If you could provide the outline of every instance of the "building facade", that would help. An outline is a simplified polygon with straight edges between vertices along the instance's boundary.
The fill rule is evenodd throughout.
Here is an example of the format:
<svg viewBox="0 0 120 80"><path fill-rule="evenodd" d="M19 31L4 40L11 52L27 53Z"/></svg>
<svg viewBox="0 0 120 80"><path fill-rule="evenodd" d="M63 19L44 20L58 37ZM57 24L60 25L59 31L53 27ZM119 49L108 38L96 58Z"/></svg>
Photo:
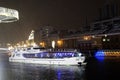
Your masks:
<svg viewBox="0 0 120 80"><path fill-rule="evenodd" d="M118 16L117 9L117 5L115 4L107 4L107 5L100 9L100 15L98 20L90 24L89 29L90 30L82 29L85 30L83 31L77 30L69 30L71 29L65 30L57 30L50 26L46 26L41 28L40 29L35 31L35 42L36 42L43 47L49 48L61 48L65 49L67 48L78 49L84 52L88 53L88 51L93 51L100 49L120 49L120 17ZM52 43L54 43L54 47L53 47Z"/></svg>

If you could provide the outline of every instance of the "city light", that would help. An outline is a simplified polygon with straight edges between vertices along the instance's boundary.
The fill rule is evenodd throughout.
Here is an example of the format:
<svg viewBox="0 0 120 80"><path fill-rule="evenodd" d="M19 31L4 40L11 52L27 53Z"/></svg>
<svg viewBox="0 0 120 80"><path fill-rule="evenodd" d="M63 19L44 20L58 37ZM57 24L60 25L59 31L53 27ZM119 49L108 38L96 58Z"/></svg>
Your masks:
<svg viewBox="0 0 120 80"><path fill-rule="evenodd" d="M52 41L52 48L55 48L55 41Z"/></svg>
<svg viewBox="0 0 120 80"><path fill-rule="evenodd" d="M120 50L99 50L95 53L95 57L105 57L106 56L107 57L120 56Z"/></svg>
<svg viewBox="0 0 120 80"><path fill-rule="evenodd" d="M57 41L58 47L61 47L63 45L63 41L61 40L59 40Z"/></svg>
<svg viewBox="0 0 120 80"><path fill-rule="evenodd" d="M27 47L26 43L25 45L24 43L23 47Z"/></svg>
<svg viewBox="0 0 120 80"><path fill-rule="evenodd" d="M40 42L40 46L42 47L45 47L45 42Z"/></svg>
<svg viewBox="0 0 120 80"><path fill-rule="evenodd" d="M105 55L103 50L99 50L95 53L95 57L101 56L102 57L106 56Z"/></svg>
<svg viewBox="0 0 120 80"><path fill-rule="evenodd" d="M91 36L84 36L83 39L86 40L91 40Z"/></svg>

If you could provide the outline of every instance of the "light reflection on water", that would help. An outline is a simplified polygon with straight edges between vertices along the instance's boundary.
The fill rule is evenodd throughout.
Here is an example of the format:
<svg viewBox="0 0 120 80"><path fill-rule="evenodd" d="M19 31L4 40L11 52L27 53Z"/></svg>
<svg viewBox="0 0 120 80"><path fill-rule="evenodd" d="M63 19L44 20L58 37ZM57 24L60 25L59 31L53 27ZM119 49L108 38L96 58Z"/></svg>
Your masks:
<svg viewBox="0 0 120 80"><path fill-rule="evenodd" d="M48 65L50 66L44 65L39 65L23 64L14 64L12 63L11 67L11 71L10 75L13 76L11 80L16 80L16 78L19 80L82 80L84 77L84 67L82 66L52 66Z"/></svg>
<svg viewBox="0 0 120 80"><path fill-rule="evenodd" d="M10 63L7 61L9 60L4 58L8 58L4 56L2 57L0 57L0 80L84 80L85 66L65 66L45 65L27 64L23 63Z"/></svg>
<svg viewBox="0 0 120 80"><path fill-rule="evenodd" d="M0 54L0 80L109 80L113 79L114 80L118 80L120 77L118 73L120 72L120 57L110 57L98 58L94 58L92 57L87 60L87 64L84 66L66 66L44 65L27 64L23 63L12 63L8 62L8 57L5 56Z"/></svg>

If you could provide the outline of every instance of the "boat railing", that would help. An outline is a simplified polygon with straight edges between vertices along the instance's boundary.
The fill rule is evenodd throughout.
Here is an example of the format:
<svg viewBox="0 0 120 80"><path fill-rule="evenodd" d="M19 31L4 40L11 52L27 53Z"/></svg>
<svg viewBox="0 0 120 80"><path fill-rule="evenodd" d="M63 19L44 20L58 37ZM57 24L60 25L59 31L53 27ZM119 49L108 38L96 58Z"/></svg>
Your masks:
<svg viewBox="0 0 120 80"><path fill-rule="evenodd" d="M48 49L48 51L55 52L76 52L78 50L76 49Z"/></svg>

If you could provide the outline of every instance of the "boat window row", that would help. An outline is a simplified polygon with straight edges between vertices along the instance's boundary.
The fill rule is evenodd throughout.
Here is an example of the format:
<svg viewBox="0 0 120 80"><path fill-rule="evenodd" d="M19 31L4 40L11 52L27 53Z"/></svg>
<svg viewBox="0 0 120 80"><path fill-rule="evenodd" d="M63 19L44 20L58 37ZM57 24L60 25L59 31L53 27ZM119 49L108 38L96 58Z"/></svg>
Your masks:
<svg viewBox="0 0 120 80"><path fill-rule="evenodd" d="M67 57L65 58L71 57L75 57L79 56L79 53L75 52L63 52L65 53L61 52L56 52L52 53L46 52L41 52L43 53L31 54L33 53L29 54L23 54L24 57L29 58L63 58Z"/></svg>

